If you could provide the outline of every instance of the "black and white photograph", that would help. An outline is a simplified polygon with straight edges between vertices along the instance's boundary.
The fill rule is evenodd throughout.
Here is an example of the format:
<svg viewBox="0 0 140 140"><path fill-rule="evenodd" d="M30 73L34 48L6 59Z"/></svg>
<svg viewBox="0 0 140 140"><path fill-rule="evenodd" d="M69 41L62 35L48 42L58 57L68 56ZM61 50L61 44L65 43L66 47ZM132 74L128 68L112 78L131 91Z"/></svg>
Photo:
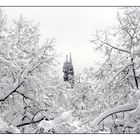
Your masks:
<svg viewBox="0 0 140 140"><path fill-rule="evenodd" d="M0 9L0 134L140 134L140 7L136 6L1 6Z"/></svg>

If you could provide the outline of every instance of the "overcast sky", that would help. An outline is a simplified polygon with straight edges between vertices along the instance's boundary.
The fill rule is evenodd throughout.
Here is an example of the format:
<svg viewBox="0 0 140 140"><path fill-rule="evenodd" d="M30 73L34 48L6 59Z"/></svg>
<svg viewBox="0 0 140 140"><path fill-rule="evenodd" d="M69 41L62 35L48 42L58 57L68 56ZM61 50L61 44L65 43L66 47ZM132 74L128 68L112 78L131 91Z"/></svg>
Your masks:
<svg viewBox="0 0 140 140"><path fill-rule="evenodd" d="M56 39L56 44L55 48L56 48L58 53L61 54L59 59L60 63L59 67L58 65L58 69L61 73L62 75L62 69L63 63L65 60L65 56L71 52L75 71L75 73L79 73L82 72L85 67L86 67L94 66L95 62L97 62L101 60L101 55L100 55L92 49L93 45L93 44L89 42L96 30L100 29L105 29L110 26L113 26L116 22L116 16L118 9L115 7L5 7L1 9L3 9L5 14L7 14L9 21L17 17L21 14L27 18L27 19L31 19L36 23L40 23L40 32L42 35L42 39L55 37Z"/></svg>

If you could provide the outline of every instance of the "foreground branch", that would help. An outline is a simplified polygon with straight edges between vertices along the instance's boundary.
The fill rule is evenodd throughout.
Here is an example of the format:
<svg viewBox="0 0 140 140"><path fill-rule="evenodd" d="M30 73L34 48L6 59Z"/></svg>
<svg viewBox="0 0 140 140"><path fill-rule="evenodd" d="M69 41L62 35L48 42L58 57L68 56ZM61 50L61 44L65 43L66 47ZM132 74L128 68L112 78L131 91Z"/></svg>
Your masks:
<svg viewBox="0 0 140 140"><path fill-rule="evenodd" d="M25 123L17 125L17 127L20 127L32 124L38 123L46 118L44 117L42 117L42 118L38 120Z"/></svg>
<svg viewBox="0 0 140 140"><path fill-rule="evenodd" d="M90 126L94 128L98 126L103 120L113 114L123 112L135 110L137 106L137 104L128 104L126 105L122 105L118 107L110 109L104 112L92 122L91 121Z"/></svg>
<svg viewBox="0 0 140 140"><path fill-rule="evenodd" d="M32 118L32 121L34 121L34 119L37 115L39 113L43 111L45 111L45 112L49 110L47 109L42 109L38 111L37 111Z"/></svg>
<svg viewBox="0 0 140 140"><path fill-rule="evenodd" d="M20 84L16 84L14 88L11 90L9 92L3 99L0 99L0 102L3 102L4 101L11 95L15 92L16 92L18 88L23 84L21 82Z"/></svg>

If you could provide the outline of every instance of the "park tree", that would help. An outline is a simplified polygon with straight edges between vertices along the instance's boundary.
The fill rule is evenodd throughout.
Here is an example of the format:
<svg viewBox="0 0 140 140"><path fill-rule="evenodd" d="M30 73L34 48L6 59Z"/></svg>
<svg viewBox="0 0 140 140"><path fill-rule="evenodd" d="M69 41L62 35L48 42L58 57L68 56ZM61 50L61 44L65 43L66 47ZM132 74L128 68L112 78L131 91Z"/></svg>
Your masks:
<svg viewBox="0 0 140 140"><path fill-rule="evenodd" d="M56 53L53 47L54 47L55 40L53 39L49 40L49 39L41 43L40 42L39 26L34 24L33 22L28 20L21 15L17 19L13 21L12 25L6 25L6 19L0 10L0 36L1 34L0 43L0 80L0 99L1 117L3 121L8 125L6 126L11 126L21 129L18 132L24 133L24 131L30 133L36 131L31 131L32 127L27 130L23 127L28 125L33 124L45 119L45 113L51 105L51 100L49 94L46 89L49 87L51 79L53 74L51 70L52 66L56 64L55 61ZM1 132L6 133L6 130ZM14 133L14 129L13 132L8 133Z"/></svg>
<svg viewBox="0 0 140 140"><path fill-rule="evenodd" d="M111 99L110 102L115 102L108 108L105 109L108 110L104 112L91 123L91 126L95 128L96 127L106 118L114 115L121 112L124 113L128 111L135 110L135 112L137 112L139 105L139 75L140 77L139 68L139 52L140 46L139 48L140 42L140 12L139 8L134 7L130 7L126 8L123 8L121 12L117 14L117 19L118 23L115 27L111 28L106 29L108 30L102 31L97 31L94 36L94 39L92 40L91 41L97 49L102 51L105 55L106 56L106 60L103 64L100 71L96 73L102 72L99 74L105 75L99 78L104 79L105 79L106 83L102 87L104 88L101 88L107 98L107 100ZM120 133L125 133L126 128L130 127L125 125L124 123L123 126L123 131ZM133 126L129 128L133 130L135 130L132 128L138 129ZM113 100L115 99L113 98L117 96L117 100ZM123 102L120 101L123 99ZM133 115L135 116L133 119L137 116ZM138 119L137 122L138 124Z"/></svg>

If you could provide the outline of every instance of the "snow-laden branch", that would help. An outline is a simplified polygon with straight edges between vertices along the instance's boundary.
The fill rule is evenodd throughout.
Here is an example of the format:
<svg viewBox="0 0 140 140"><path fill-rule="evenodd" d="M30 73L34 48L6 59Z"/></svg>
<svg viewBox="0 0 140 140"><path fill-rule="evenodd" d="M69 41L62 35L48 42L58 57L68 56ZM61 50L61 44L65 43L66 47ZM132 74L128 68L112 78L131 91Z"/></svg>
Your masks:
<svg viewBox="0 0 140 140"><path fill-rule="evenodd" d="M121 72L130 66L132 66L132 64L128 64L124 66L120 69L120 70L115 73L114 76L112 76L110 80L108 80L110 81L106 83L110 83L121 73L123 73Z"/></svg>
<svg viewBox="0 0 140 140"><path fill-rule="evenodd" d="M24 70L19 77L20 77L20 81L18 77L18 80L11 86L7 88L9 89L5 89L4 92L3 90L5 97L2 97L0 100L0 102L2 102L6 100L8 97L9 99L9 96L16 92L17 92L17 90L23 83L25 78L27 78L31 69L32 69L32 65L27 65L29 66L25 69ZM23 94L22 95L23 97Z"/></svg>
<svg viewBox="0 0 140 140"><path fill-rule="evenodd" d="M61 115L56 118L52 120L47 120L49 119L44 116L36 120L34 120L34 116L31 122L28 122L17 125L18 128L24 126L32 124L39 123L39 127L42 127L47 131L52 128L57 126L65 122L66 122L70 121L71 117L71 115L72 111L66 111L68 112L63 112ZM42 111L44 110L39 110ZM36 113L37 114L39 111ZM44 111L46 111L45 109Z"/></svg>
<svg viewBox="0 0 140 140"><path fill-rule="evenodd" d="M116 50L127 53L128 54L130 54L130 51L119 48L116 47L106 42L103 43L105 44Z"/></svg>
<svg viewBox="0 0 140 140"><path fill-rule="evenodd" d="M19 83L18 82L16 83L11 87L7 90L9 91L6 90L5 92L7 92L5 97L4 96L1 100L0 98L0 102L3 102L4 101L11 95L15 92L16 92L17 89L21 86L23 82ZM11 90L11 88L12 88L12 89Z"/></svg>
<svg viewBox="0 0 140 140"><path fill-rule="evenodd" d="M97 36L97 40L92 40L90 41L94 43L96 41L100 41L101 45L99 46L102 47L104 45L106 45L113 49L118 50L116 51L120 51L126 53L130 55L132 53L130 51L120 48L117 47L112 45L112 44L109 43L102 40L98 37Z"/></svg>
<svg viewBox="0 0 140 140"><path fill-rule="evenodd" d="M45 117L43 117L39 119L38 120L25 123L23 123L16 126L19 127L20 127L32 124L38 123L45 119Z"/></svg>
<svg viewBox="0 0 140 140"><path fill-rule="evenodd" d="M25 70L20 77L20 81L19 78L18 78L14 84L9 87L5 89L4 89L3 93L5 94L2 94L6 96L4 98L3 96L0 100L0 102L2 102L6 100L8 97L9 99L9 96L16 92L17 92L17 90L23 83L25 78L28 76L29 70L30 67L28 65L28 69Z"/></svg>
<svg viewBox="0 0 140 140"><path fill-rule="evenodd" d="M131 104L121 105L119 106L108 110L104 112L98 117L93 121L90 123L90 127L93 127L94 128L98 126L104 119L113 114L123 112L135 110L137 107L137 103L133 103L135 104Z"/></svg>

